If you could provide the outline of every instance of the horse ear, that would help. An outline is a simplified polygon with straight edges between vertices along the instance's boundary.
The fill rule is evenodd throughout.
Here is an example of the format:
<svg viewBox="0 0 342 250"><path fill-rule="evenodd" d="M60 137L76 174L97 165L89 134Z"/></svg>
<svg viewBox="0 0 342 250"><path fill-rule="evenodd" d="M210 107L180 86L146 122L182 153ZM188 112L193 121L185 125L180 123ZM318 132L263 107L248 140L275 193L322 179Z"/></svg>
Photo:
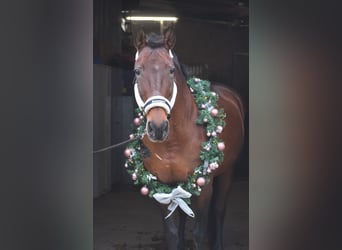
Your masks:
<svg viewBox="0 0 342 250"><path fill-rule="evenodd" d="M138 51L139 51L146 46L146 36L143 30L141 30L136 34L135 41L135 46Z"/></svg>
<svg viewBox="0 0 342 250"><path fill-rule="evenodd" d="M173 49L173 48L175 45L176 41L176 37L173 27L169 27L164 30L164 45L167 50Z"/></svg>

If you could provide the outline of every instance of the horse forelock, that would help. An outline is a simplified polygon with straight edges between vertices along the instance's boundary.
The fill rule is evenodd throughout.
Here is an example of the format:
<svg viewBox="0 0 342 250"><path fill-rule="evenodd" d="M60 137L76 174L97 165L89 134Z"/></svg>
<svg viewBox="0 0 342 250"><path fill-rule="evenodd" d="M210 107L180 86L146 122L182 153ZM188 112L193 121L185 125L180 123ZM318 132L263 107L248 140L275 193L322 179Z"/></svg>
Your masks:
<svg viewBox="0 0 342 250"><path fill-rule="evenodd" d="M164 47L164 36L160 35L156 35L158 34L151 32L153 33L148 34L146 40L146 46L147 46L153 49L156 48Z"/></svg>

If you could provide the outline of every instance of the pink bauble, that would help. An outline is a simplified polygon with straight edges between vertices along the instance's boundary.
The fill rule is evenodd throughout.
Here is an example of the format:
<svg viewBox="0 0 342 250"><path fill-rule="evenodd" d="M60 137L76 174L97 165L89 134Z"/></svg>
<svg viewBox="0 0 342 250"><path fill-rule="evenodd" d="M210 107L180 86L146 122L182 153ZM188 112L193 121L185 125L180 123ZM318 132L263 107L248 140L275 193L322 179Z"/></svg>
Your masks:
<svg viewBox="0 0 342 250"><path fill-rule="evenodd" d="M141 122L140 118L136 117L134 120L134 124L137 126L139 126Z"/></svg>
<svg viewBox="0 0 342 250"><path fill-rule="evenodd" d="M126 150L125 148L124 154L127 158L128 157L131 155L131 150L127 148Z"/></svg>
<svg viewBox="0 0 342 250"><path fill-rule="evenodd" d="M205 181L206 182L204 177L200 177L197 179L197 183L200 187L201 186L205 185Z"/></svg>
<svg viewBox="0 0 342 250"><path fill-rule="evenodd" d="M224 142L219 142L217 145L218 149L221 151L223 151L225 149L225 145Z"/></svg>
<svg viewBox="0 0 342 250"><path fill-rule="evenodd" d="M133 173L132 176L132 180L134 180L134 182L137 178L137 177L136 173Z"/></svg>
<svg viewBox="0 0 342 250"><path fill-rule="evenodd" d="M147 195L149 193L149 189L145 186L143 186L140 191L142 195Z"/></svg>
<svg viewBox="0 0 342 250"><path fill-rule="evenodd" d="M214 107L211 111L211 115L213 116L217 116L218 112L219 111L215 108Z"/></svg>
<svg viewBox="0 0 342 250"><path fill-rule="evenodd" d="M133 139L134 137L133 133L132 135L131 133L129 136L130 139Z"/></svg>
<svg viewBox="0 0 342 250"><path fill-rule="evenodd" d="M211 135L214 137L217 135L215 131L213 131Z"/></svg>

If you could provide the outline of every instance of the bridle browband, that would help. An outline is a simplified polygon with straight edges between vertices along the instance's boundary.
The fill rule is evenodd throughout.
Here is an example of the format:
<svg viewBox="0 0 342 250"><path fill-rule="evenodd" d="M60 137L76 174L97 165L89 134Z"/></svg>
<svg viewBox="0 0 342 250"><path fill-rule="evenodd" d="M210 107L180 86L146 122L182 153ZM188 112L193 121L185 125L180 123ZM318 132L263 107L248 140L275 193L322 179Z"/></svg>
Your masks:
<svg viewBox="0 0 342 250"><path fill-rule="evenodd" d="M134 94L136 102L139 108L143 113L144 115L148 113L152 108L159 107L163 108L166 112L168 116L169 116L173 107L174 106L177 94L177 86L174 80L173 83L173 87L171 100L169 100L163 96L158 95L150 97L144 102L141 97L138 86L137 82L135 82L134 87ZM172 59L173 57L171 50L169 50L169 54ZM135 57L136 61L137 59L139 54L138 50Z"/></svg>

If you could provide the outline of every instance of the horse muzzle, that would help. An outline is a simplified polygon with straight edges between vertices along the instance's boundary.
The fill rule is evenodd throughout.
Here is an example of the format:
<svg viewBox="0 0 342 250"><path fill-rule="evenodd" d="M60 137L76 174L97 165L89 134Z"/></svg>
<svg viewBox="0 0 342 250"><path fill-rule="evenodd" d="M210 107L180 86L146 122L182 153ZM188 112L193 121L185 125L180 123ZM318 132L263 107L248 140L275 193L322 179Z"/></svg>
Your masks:
<svg viewBox="0 0 342 250"><path fill-rule="evenodd" d="M153 121L148 121L146 125L146 129L148 138L153 142L162 142L166 140L168 136L169 132L169 121L167 120L165 120L158 124Z"/></svg>

